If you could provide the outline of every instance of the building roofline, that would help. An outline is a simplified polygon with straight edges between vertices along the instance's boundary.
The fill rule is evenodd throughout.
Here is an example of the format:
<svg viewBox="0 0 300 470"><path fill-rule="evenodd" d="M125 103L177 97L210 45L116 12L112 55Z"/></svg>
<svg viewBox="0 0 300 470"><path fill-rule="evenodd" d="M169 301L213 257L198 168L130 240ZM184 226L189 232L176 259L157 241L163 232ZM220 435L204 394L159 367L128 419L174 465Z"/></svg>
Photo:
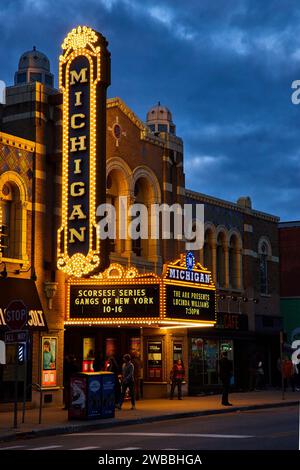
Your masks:
<svg viewBox="0 0 300 470"><path fill-rule="evenodd" d="M300 221L287 221L285 222L280 222L278 223L279 229L285 228L300 227Z"/></svg>
<svg viewBox="0 0 300 470"><path fill-rule="evenodd" d="M153 135L145 124L126 104L122 99L118 97L108 98L106 104L107 109L115 107L119 108L131 121L135 125L137 126L141 133L141 139L146 140L160 146L164 148L165 144L164 140L157 136Z"/></svg>
<svg viewBox="0 0 300 470"><path fill-rule="evenodd" d="M253 209L245 208L235 203L201 193L187 189L185 191L186 196L192 198L201 200L207 203L213 204L222 207L243 213L249 214L272 222L279 223L280 218L277 216L259 211Z"/></svg>

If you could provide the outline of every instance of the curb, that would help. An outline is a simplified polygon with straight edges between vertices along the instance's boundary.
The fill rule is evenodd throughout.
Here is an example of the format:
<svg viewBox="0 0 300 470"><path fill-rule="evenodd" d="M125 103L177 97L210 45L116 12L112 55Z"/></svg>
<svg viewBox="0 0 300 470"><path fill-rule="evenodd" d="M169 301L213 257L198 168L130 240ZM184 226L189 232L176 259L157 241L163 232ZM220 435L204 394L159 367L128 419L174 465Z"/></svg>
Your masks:
<svg viewBox="0 0 300 470"><path fill-rule="evenodd" d="M131 425L151 423L157 421L173 420L192 417L207 416L211 415L226 414L236 412L285 407L299 405L299 401L280 402L232 407L223 409L217 409L176 413L154 416L135 418L119 421L115 417L114 421L106 422L101 421L84 423L75 425L69 424L64 426L47 428L45 429L33 429L29 431L12 432L12 434L0 435L0 441L4 442L13 440L24 439L28 439L38 437L44 437L62 434L78 433L84 431L88 432L99 428L104 429L114 427L119 427Z"/></svg>

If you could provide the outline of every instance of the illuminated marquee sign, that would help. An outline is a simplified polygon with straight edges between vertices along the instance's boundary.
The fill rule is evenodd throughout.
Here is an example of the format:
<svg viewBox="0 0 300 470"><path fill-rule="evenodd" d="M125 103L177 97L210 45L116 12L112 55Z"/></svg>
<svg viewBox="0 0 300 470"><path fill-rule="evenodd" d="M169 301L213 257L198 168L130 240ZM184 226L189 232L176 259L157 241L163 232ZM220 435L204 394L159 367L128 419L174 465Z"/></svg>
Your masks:
<svg viewBox="0 0 300 470"><path fill-rule="evenodd" d="M120 286L115 283L103 286L89 284L80 286L74 285L70 285L70 318L117 318L121 317L128 318L134 318L138 317L143 318L155 317L159 318L159 284L146 284L142 286L129 284Z"/></svg>
<svg viewBox="0 0 300 470"><path fill-rule="evenodd" d="M137 323L148 324L154 321L159 321L160 316L161 294L161 277L151 273L140 275L134 267L127 269L118 264L112 264L108 269L98 275L86 280L70 280L68 284L67 303L67 319L66 323L75 324L118 324Z"/></svg>
<svg viewBox="0 0 300 470"><path fill-rule="evenodd" d="M180 259L165 266L163 278L163 295L165 307L165 318L172 319L177 319L182 321L205 322L216 322L216 290L210 272L199 263L197 264L189 252L187 256L182 255Z"/></svg>
<svg viewBox="0 0 300 470"><path fill-rule="evenodd" d="M165 266L163 277L160 277L153 273L141 274L133 267L127 269L117 264L113 264L104 272L85 280L70 279L67 286L67 315L65 323L71 325L121 325L170 326L178 325L187 326L213 326L216 322L216 302L215 287L211 279L210 273L198 263L189 272L199 276L204 275L204 283L169 278L171 269L185 270L182 259ZM210 278L209 284L205 283L206 275Z"/></svg>
<svg viewBox="0 0 300 470"><path fill-rule="evenodd" d="M71 275L79 277L95 272L100 265L100 242L97 236L96 213L96 206L102 202L101 193L105 178L105 123L106 89L109 83L109 54L106 48L106 40L98 33L89 28L80 26L71 31L65 39L62 45L64 53L60 56L59 79L60 88L63 95L63 154L62 177L62 224L58 232L58 268Z"/></svg>

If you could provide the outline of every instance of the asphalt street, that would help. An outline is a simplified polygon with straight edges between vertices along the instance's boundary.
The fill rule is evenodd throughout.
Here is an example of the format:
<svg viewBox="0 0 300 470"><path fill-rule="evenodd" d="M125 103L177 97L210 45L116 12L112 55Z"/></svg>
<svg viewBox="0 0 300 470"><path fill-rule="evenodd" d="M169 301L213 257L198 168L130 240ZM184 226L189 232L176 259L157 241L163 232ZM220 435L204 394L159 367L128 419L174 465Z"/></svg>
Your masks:
<svg viewBox="0 0 300 470"><path fill-rule="evenodd" d="M235 412L224 415L215 415L163 421L145 424L108 428L97 431L35 438L0 443L0 450L43 450L47 451L56 450L129 450L299 450L299 407L294 407L272 409L243 412Z"/></svg>

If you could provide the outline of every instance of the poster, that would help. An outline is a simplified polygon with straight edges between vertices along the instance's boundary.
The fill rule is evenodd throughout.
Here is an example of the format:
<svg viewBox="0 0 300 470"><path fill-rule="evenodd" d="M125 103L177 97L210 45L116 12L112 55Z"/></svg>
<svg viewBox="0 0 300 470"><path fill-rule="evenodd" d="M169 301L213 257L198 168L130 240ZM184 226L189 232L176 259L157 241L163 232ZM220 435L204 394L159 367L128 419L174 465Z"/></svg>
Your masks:
<svg viewBox="0 0 300 470"><path fill-rule="evenodd" d="M41 353L42 361L42 378L41 383L42 387L51 387L57 385L57 377L56 379L57 371L57 343L58 337L42 337L42 355Z"/></svg>
<svg viewBox="0 0 300 470"><path fill-rule="evenodd" d="M162 342L160 341L149 341L148 344L148 378L152 380L161 380L162 378Z"/></svg>
<svg viewBox="0 0 300 470"><path fill-rule="evenodd" d="M174 363L178 361L179 360L183 360L183 348L182 343L173 343L173 361Z"/></svg>
<svg viewBox="0 0 300 470"><path fill-rule="evenodd" d="M101 375L94 375L86 378L88 385L88 390L87 411L87 417L97 417L101 416Z"/></svg>
<svg viewBox="0 0 300 470"><path fill-rule="evenodd" d="M115 409L115 378L114 374L104 374L100 377L102 378L102 405L101 416L109 418L110 417L114 417Z"/></svg>
<svg viewBox="0 0 300 470"><path fill-rule="evenodd" d="M84 337L83 340L83 360L94 360L95 356L95 338L93 337Z"/></svg>
<svg viewBox="0 0 300 470"><path fill-rule="evenodd" d="M86 396L87 376L73 376L70 380L70 399L69 418L81 418L86 416L87 397Z"/></svg>

